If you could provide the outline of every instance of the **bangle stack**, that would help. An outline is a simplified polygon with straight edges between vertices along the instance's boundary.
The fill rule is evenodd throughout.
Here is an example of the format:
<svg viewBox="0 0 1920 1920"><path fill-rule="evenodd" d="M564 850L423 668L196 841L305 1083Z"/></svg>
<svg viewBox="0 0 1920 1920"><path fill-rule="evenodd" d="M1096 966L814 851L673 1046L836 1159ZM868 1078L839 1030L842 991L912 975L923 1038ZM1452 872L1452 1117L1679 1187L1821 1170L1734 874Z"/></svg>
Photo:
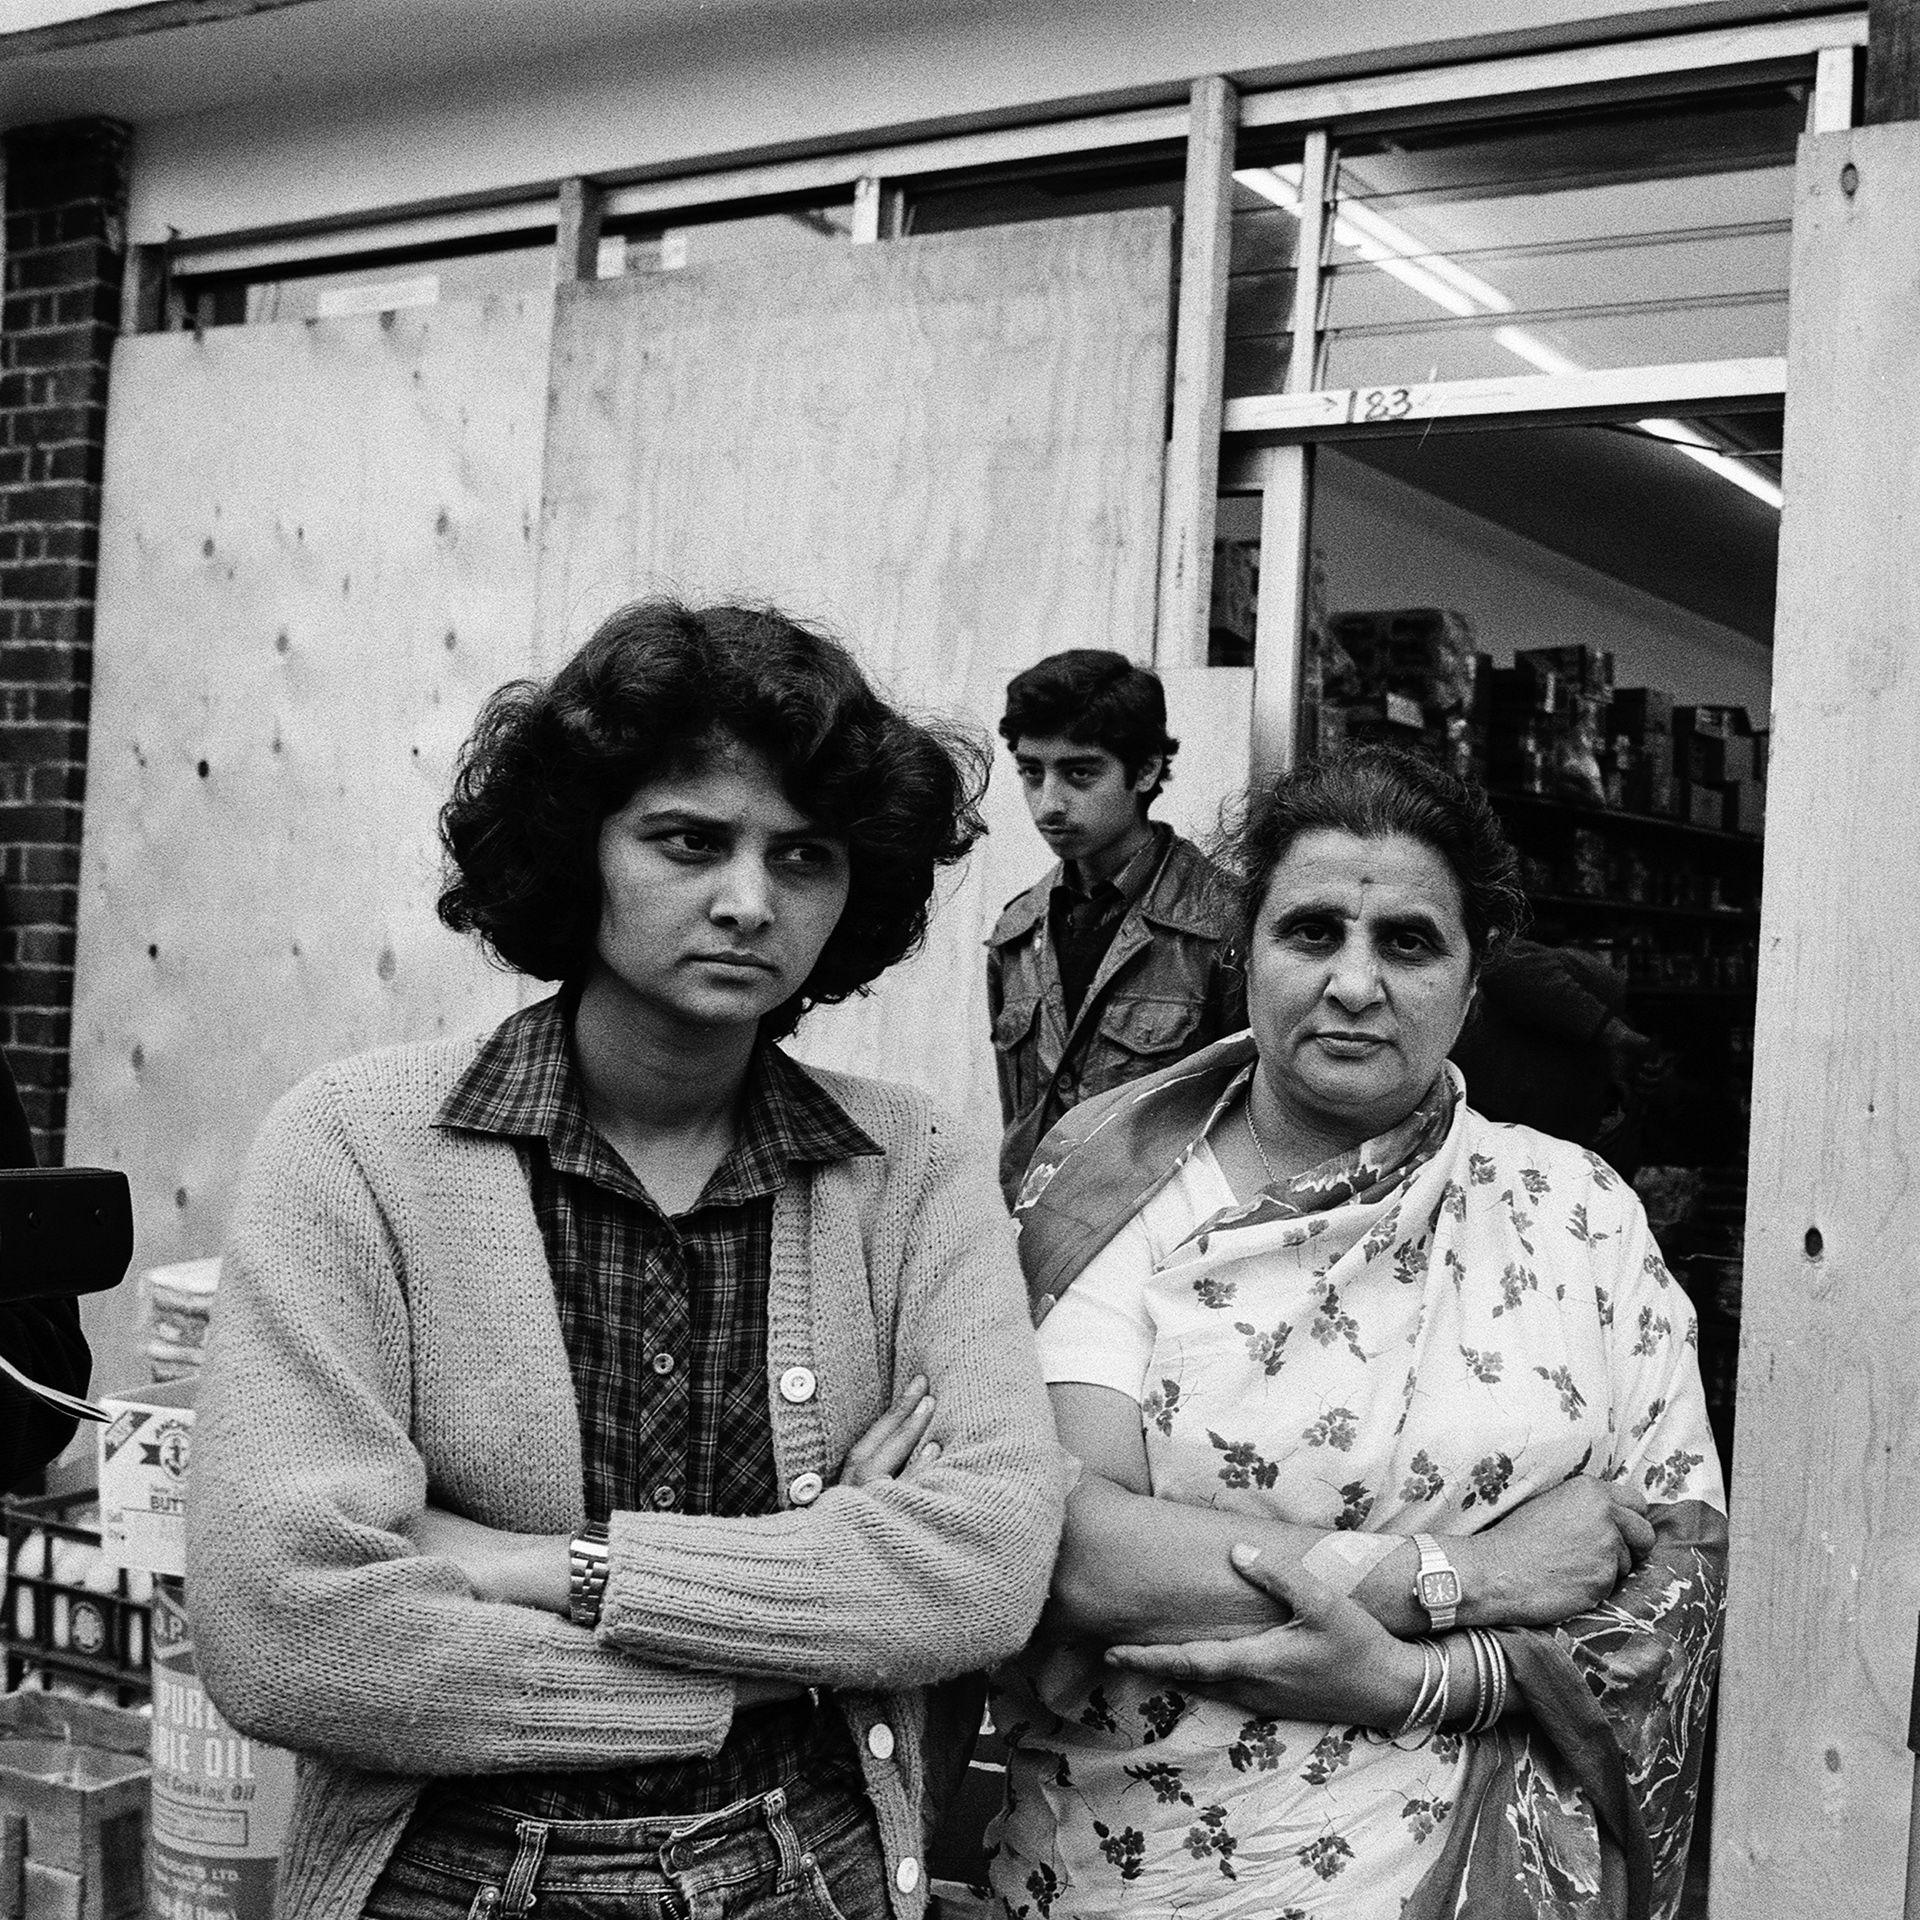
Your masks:
<svg viewBox="0 0 1920 1920"><path fill-rule="evenodd" d="M1466 1633L1475 1663L1476 1683L1476 1710L1464 1730L1470 1734L1489 1731L1504 1715L1508 1700L1510 1672L1505 1651L1491 1632L1478 1628L1468 1628Z"/></svg>
<svg viewBox="0 0 1920 1920"><path fill-rule="evenodd" d="M1442 1730L1450 1714L1450 1663L1447 1643L1424 1636L1417 1641L1423 1656L1423 1676L1413 1704L1405 1719L1386 1735L1396 1745L1409 1741L1414 1749L1426 1746ZM1460 1731L1473 1734L1489 1731L1504 1716L1509 1698L1510 1670L1505 1652L1491 1631L1471 1627L1447 1639L1464 1638L1473 1663L1475 1687L1473 1707Z"/></svg>
<svg viewBox="0 0 1920 1920"><path fill-rule="evenodd" d="M1446 1649L1431 1637L1422 1637L1417 1642L1423 1654L1423 1677L1412 1707L1404 1721L1389 1732L1388 1739L1397 1745L1411 1736L1415 1748L1426 1746L1439 1730L1447 1715L1450 1702L1450 1669Z"/></svg>

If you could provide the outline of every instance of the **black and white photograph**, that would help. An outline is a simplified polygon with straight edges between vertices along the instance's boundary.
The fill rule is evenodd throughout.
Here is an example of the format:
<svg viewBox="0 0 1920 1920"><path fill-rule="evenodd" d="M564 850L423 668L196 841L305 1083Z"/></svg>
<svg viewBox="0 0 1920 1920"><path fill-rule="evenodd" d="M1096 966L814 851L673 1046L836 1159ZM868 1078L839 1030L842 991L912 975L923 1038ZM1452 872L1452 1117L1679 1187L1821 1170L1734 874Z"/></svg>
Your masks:
<svg viewBox="0 0 1920 1920"><path fill-rule="evenodd" d="M1920 1920L1920 0L1388 0L1341 10L1294 0L0 0L0 1920Z"/></svg>

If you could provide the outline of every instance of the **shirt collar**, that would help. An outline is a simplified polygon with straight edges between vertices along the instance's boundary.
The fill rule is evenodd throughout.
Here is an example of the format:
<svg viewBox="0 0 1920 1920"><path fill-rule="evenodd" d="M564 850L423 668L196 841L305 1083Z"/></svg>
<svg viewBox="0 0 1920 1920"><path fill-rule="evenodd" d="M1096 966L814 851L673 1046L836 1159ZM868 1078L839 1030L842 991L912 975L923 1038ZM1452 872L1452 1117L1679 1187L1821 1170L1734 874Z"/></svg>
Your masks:
<svg viewBox="0 0 1920 1920"><path fill-rule="evenodd" d="M565 994L556 994L509 1017L488 1037L435 1116L435 1126L545 1142L554 1167L612 1184L633 1186L633 1177L588 1119L571 1048L571 1007ZM790 1167L822 1165L882 1151L823 1086L774 1044L756 1047L745 1085L735 1143L703 1194L700 1205L730 1204L779 1191Z"/></svg>
<svg viewBox="0 0 1920 1920"><path fill-rule="evenodd" d="M1172 837L1172 828L1162 821L1151 824L1149 838L1117 873L1083 891L1074 885L1071 866L1063 862L1058 869L1053 891L1071 898L1102 899L1113 895L1132 907L1144 896Z"/></svg>

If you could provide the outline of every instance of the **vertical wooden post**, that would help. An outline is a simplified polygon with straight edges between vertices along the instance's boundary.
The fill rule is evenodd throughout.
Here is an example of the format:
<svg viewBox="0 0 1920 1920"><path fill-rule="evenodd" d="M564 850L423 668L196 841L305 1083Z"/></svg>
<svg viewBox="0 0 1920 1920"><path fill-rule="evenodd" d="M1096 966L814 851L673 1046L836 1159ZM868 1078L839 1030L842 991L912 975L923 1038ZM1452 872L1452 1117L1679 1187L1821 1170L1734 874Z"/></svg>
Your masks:
<svg viewBox="0 0 1920 1920"><path fill-rule="evenodd" d="M1766 878L1762 919L1729 1606L1713 1839L1714 1920L1801 1920L1810 1915L1897 1916L1902 1907L1913 1767L1905 1743L1920 1586L1920 1024L1912 983L1920 939L1920 793L1912 779L1920 712L1920 475L1912 424L1920 415L1920 221L1920 123L1811 136L1802 142L1795 213Z"/></svg>
<svg viewBox="0 0 1920 1920"><path fill-rule="evenodd" d="M1255 634L1254 680L1250 769L1255 780L1289 769L1295 761L1305 657L1305 616L1308 579L1311 448L1299 445L1266 448L1261 454L1262 482L1261 556Z"/></svg>
<svg viewBox="0 0 1920 1920"><path fill-rule="evenodd" d="M556 245L557 279L562 282L591 282L599 277L598 257L602 220L603 196L596 183L578 176L562 181L559 197Z"/></svg>
<svg viewBox="0 0 1920 1920"><path fill-rule="evenodd" d="M1307 644L1306 619L1309 575L1312 447L1297 445L1266 449L1261 456L1262 494L1261 568L1256 623L1251 771L1255 780L1289 769L1296 757ZM1289 325L1293 340L1284 389L1293 394L1312 390L1317 372L1320 296L1329 194L1330 147L1325 131L1308 133L1303 150L1294 297Z"/></svg>
<svg viewBox="0 0 1920 1920"><path fill-rule="evenodd" d="M1291 394L1312 391L1317 374L1321 293L1330 193L1330 146L1326 132L1318 128L1306 134L1303 151L1294 298L1291 317L1291 352L1285 390Z"/></svg>
<svg viewBox="0 0 1920 1920"><path fill-rule="evenodd" d="M1855 76L1860 50L1850 44L1821 50L1817 57L1815 84L1810 102L1806 132L1815 134L1843 131L1854 125Z"/></svg>
<svg viewBox="0 0 1920 1920"><path fill-rule="evenodd" d="M1868 126L1920 119L1920 0L1870 0L1864 120Z"/></svg>
<svg viewBox="0 0 1920 1920"><path fill-rule="evenodd" d="M882 236L883 183L877 176L861 176L855 185L852 219L851 241L856 244L877 243Z"/></svg>
<svg viewBox="0 0 1920 1920"><path fill-rule="evenodd" d="M1226 80L1211 75L1193 83L1186 164L1181 275L1177 316L1172 417L1164 485L1155 663L1172 669L1207 664L1212 560L1221 431L1230 228L1238 96Z"/></svg>
<svg viewBox="0 0 1920 1920"><path fill-rule="evenodd" d="M124 259L122 285L121 331L129 334L160 331L165 321L165 299L168 277L168 248L162 244L136 244L127 246Z"/></svg>

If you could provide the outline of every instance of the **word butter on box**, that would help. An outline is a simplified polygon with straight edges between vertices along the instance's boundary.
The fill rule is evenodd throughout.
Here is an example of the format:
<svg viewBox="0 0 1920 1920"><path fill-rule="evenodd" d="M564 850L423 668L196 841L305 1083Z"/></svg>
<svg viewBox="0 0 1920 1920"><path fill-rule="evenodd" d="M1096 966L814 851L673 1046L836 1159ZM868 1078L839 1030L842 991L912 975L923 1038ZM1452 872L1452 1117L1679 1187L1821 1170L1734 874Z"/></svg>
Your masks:
<svg viewBox="0 0 1920 1920"><path fill-rule="evenodd" d="M184 1575L184 1526L195 1380L185 1379L100 1398L109 1419L96 1428L99 1462L98 1478L102 1555L109 1565L177 1576Z"/></svg>

